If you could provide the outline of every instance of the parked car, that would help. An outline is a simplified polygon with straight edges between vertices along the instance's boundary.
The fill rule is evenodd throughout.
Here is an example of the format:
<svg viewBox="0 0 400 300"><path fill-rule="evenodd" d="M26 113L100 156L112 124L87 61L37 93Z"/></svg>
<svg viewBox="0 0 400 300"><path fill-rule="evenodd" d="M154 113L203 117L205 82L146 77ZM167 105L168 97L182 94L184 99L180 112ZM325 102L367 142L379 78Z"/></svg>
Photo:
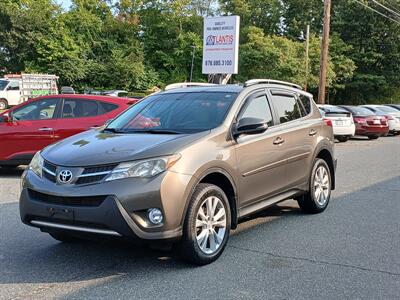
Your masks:
<svg viewBox="0 0 400 300"><path fill-rule="evenodd" d="M332 105L317 105L322 112L321 113L325 119L328 119L332 121L333 132L336 139L340 142L346 142L350 137L354 136L355 132L355 127L354 123L353 118L350 112L339 107Z"/></svg>
<svg viewBox="0 0 400 300"><path fill-rule="evenodd" d="M385 104L385 106L391 107L397 110L398 111L400 111L400 104Z"/></svg>
<svg viewBox="0 0 400 300"><path fill-rule="evenodd" d="M105 91L100 94L107 96L120 97L126 97L128 96L128 92L123 90L112 90L108 91Z"/></svg>
<svg viewBox="0 0 400 300"><path fill-rule="evenodd" d="M389 131L389 127L387 123L387 119L383 116L378 116L374 114L366 108L358 106L344 105L339 105L339 107L343 108L348 111L352 113L353 118L356 128L356 135L366 136L370 139L377 139L381 136L387 135Z"/></svg>
<svg viewBox="0 0 400 300"><path fill-rule="evenodd" d="M109 119L113 118L124 110L131 104L137 101L134 99L125 99L102 96L74 95L50 95L33 99L14 107L7 111L0 114L0 139L2 142L2 147L0 147L0 166L9 168L24 164L28 164L35 153L48 145L65 138L89 129L103 125Z"/></svg>
<svg viewBox="0 0 400 300"><path fill-rule="evenodd" d="M20 216L25 224L39 228L59 241L67 242L92 234L122 237L148 243L152 241L175 242L182 256L189 261L202 265L216 260L225 248L232 228L236 228L239 219L286 199L296 198L301 209L310 213L319 213L325 210L335 185L335 171L334 140L332 128L325 124L311 95L288 83L275 83L270 80L254 80L243 85L225 85L176 89L155 94L144 99L120 115L104 128L88 131L61 141L37 153L22 178L22 191L20 199Z"/></svg>
<svg viewBox="0 0 400 300"><path fill-rule="evenodd" d="M382 105L362 105L362 107L364 107L368 109L374 113L374 114L387 117L386 118L389 126L389 133L396 135L400 135L400 112L393 108Z"/></svg>

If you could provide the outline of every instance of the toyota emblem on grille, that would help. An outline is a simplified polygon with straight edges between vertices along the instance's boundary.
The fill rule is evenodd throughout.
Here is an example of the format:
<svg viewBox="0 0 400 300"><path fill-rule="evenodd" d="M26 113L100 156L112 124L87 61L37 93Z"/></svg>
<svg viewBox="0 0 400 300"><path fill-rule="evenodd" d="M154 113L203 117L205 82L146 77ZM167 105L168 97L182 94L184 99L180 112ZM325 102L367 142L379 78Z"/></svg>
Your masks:
<svg viewBox="0 0 400 300"><path fill-rule="evenodd" d="M59 172L58 177L59 182L64 184L68 183L72 180L73 176L71 171L69 170L63 170Z"/></svg>

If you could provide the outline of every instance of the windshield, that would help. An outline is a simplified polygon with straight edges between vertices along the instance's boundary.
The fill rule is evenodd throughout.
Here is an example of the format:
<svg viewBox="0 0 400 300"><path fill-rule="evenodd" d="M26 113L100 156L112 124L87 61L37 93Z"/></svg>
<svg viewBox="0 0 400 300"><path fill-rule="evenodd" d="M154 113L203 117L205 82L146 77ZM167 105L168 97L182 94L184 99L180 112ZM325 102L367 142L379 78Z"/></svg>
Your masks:
<svg viewBox="0 0 400 300"><path fill-rule="evenodd" d="M118 132L140 132L191 133L209 130L218 126L222 123L229 109L236 98L237 93L213 92L187 92L183 93L179 93L157 94L144 99L133 106L109 124L105 130L110 130Z"/></svg>
<svg viewBox="0 0 400 300"><path fill-rule="evenodd" d="M0 90L4 90L8 84L10 82L6 80L0 80Z"/></svg>

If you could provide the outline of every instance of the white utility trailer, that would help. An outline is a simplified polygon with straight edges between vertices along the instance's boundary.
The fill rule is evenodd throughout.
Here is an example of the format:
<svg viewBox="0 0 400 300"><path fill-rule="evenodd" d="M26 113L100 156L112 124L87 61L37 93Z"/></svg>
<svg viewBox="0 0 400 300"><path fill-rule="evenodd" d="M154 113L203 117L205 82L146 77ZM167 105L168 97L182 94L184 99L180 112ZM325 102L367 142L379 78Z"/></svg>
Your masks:
<svg viewBox="0 0 400 300"><path fill-rule="evenodd" d="M4 76L4 78L0 78L0 109L6 109L7 107L19 104L31 98L38 97L44 95L58 94L57 81L59 77L55 75L43 74L9 74Z"/></svg>

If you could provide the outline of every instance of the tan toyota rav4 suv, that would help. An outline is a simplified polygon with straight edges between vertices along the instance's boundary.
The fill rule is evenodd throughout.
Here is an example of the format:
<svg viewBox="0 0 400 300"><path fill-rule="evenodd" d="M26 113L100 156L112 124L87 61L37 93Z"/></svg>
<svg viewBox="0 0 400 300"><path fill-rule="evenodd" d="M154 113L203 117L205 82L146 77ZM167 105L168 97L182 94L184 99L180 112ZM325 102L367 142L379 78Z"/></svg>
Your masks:
<svg viewBox="0 0 400 300"><path fill-rule="evenodd" d="M303 212L320 213L327 207L335 181L334 146L332 128L325 124L310 94L293 84L270 80L251 80L242 85L227 85L192 87L173 89L149 96L127 110L103 127L79 134L52 145L37 153L23 176L20 211L22 221L50 234L55 239L66 242L92 235L113 236L148 242L154 241L174 242L183 257L197 264L207 264L218 258L227 244L230 232L243 217L287 199L296 199Z"/></svg>

